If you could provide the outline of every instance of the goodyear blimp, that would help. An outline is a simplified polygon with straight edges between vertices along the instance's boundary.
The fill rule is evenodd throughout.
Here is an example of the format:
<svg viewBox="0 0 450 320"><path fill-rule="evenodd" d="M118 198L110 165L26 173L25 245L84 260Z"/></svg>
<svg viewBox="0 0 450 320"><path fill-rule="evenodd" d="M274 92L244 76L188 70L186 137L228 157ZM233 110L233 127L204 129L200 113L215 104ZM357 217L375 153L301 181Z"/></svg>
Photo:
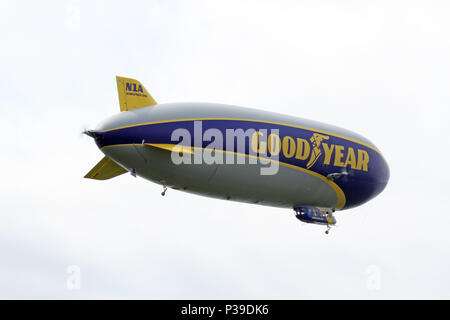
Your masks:
<svg viewBox="0 0 450 320"><path fill-rule="evenodd" d="M170 188L210 197L276 207L293 209L297 218L303 222L325 225L329 228L336 223L334 212L359 206L381 193L389 181L389 168L382 154L372 142L360 135L348 130L314 121L253 109L229 105L206 103L172 103L158 104L139 81L130 78L116 77L121 112L105 120L94 130L85 131L96 143L105 156L84 178L106 180L128 172L162 185L163 189L162 196Z"/></svg>

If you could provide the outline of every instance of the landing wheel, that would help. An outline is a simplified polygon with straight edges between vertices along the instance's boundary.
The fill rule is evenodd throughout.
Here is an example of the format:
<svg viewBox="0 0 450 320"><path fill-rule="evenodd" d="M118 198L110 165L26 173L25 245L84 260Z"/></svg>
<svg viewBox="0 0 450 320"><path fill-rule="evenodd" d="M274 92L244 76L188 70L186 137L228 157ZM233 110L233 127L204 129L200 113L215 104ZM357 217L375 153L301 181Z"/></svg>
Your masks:
<svg viewBox="0 0 450 320"><path fill-rule="evenodd" d="M163 192L160 194L163 196L165 196L167 189L167 187L165 186L163 186Z"/></svg>

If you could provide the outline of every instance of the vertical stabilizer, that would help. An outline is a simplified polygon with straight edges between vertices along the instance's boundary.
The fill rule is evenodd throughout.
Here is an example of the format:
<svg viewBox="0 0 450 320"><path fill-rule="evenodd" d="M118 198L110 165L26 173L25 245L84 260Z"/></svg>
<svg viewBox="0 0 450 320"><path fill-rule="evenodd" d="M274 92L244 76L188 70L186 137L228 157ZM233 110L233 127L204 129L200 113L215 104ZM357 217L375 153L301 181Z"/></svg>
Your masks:
<svg viewBox="0 0 450 320"><path fill-rule="evenodd" d="M119 98L120 107L120 111L126 111L143 107L151 106L157 104L157 103L140 82L136 80L131 78L127 78L116 76L117 86Z"/></svg>

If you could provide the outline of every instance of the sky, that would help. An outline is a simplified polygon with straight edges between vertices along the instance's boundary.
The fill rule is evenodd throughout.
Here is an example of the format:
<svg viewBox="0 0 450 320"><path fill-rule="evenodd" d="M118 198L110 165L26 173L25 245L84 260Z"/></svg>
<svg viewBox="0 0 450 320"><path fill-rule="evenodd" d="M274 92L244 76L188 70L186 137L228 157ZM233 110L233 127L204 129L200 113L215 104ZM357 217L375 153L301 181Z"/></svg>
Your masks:
<svg viewBox="0 0 450 320"><path fill-rule="evenodd" d="M224 1L0 1L0 140L2 172L0 187L0 299L446 299L450 299L449 198L450 173L447 167L450 151L447 135L450 98L450 3L446 1ZM359 207L336 213L338 225L326 236L324 227L300 223L289 210L206 198L172 190L161 198L161 186L127 174L105 182L82 178L103 156L91 139L81 134L84 129L91 129L108 116L119 112L115 75L137 78L158 102L217 102L250 107L329 123L360 133L376 144L389 164L391 175L388 186L378 197Z"/></svg>

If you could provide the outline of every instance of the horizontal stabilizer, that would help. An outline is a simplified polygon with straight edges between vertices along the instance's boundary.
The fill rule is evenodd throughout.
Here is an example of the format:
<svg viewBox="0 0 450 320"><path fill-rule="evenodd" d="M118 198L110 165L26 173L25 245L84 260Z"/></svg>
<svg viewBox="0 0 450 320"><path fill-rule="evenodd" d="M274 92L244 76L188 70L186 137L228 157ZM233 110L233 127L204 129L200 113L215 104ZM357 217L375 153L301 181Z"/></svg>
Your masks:
<svg viewBox="0 0 450 320"><path fill-rule="evenodd" d="M97 165L86 174L84 178L94 179L99 180L106 180L118 176L127 172L128 171L121 167L109 158L105 156Z"/></svg>

